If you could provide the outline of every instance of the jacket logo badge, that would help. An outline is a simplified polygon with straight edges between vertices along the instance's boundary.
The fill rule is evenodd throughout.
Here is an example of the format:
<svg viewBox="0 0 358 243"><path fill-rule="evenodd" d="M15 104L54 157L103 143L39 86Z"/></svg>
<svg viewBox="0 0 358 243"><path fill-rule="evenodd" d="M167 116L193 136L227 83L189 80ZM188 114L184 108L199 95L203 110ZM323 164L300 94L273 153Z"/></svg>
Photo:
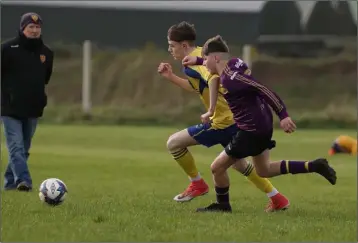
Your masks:
<svg viewBox="0 0 358 243"><path fill-rule="evenodd" d="M46 56L42 54L41 53L40 58L40 59L43 64L46 60Z"/></svg>
<svg viewBox="0 0 358 243"><path fill-rule="evenodd" d="M32 20L36 23L38 20L38 16L36 15L31 15Z"/></svg>

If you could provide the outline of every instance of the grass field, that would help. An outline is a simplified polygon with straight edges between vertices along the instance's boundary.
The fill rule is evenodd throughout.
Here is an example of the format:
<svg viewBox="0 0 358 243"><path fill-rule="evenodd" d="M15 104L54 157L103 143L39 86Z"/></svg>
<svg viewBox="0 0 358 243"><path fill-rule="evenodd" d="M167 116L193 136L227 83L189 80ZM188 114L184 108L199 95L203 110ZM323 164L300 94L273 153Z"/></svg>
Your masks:
<svg viewBox="0 0 358 243"><path fill-rule="evenodd" d="M193 211L200 206L205 206L216 198L213 190L206 196L185 204L177 204L171 199L188 185L187 178L167 152L165 146L167 137L177 128L70 126L50 126L42 125L38 128L29 162L36 190L30 193L10 192L2 192L2 242L17 241L37 242L94 241L100 242L119 241L146 242L150 241L213 242L255 242L266 241L277 242L316 242L320 241L351 242L356 241L357 192L356 183L357 165L356 158L344 155L333 157L330 161L336 170L338 178L336 186L332 186L321 177L314 174L306 175L290 175L272 179L273 184L291 199L291 207L288 211L266 215L263 209L267 201L266 196L249 183L243 176L231 171L231 198L234 211L232 215L212 214L197 214ZM308 159L325 156L332 141L339 134L355 135L355 131L299 131L291 136L277 130L275 136L279 146L272 153L272 159ZM37 189L41 181L50 177L61 178L68 185L69 195L64 204L54 208L42 204L39 199ZM217 147L210 149L197 147L191 149L204 178L212 185L209 165L221 148ZM2 143L2 168L6 166L7 154Z"/></svg>

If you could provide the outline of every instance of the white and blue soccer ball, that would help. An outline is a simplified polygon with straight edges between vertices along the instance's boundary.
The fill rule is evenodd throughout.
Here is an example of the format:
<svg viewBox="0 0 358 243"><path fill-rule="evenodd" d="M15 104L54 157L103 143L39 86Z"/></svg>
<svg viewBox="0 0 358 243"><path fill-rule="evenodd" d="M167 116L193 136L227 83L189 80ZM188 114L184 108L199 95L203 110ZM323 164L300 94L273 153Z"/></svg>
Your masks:
<svg viewBox="0 0 358 243"><path fill-rule="evenodd" d="M39 196L41 201L47 204L52 206L56 206L62 204L64 201L67 195L68 191L67 192L67 187L64 182L59 179L55 178L51 178L44 180L41 184L39 190Z"/></svg>

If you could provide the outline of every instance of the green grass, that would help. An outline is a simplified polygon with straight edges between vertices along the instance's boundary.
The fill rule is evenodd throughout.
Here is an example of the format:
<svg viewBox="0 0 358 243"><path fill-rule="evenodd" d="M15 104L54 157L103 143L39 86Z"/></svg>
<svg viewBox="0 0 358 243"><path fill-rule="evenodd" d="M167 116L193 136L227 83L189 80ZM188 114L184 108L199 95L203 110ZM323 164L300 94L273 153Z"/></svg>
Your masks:
<svg viewBox="0 0 358 243"><path fill-rule="evenodd" d="M53 126L41 125L35 136L29 162L36 190L30 193L10 192L2 192L2 241L52 242L56 241L89 242L129 241L136 242L160 241L205 242L214 241L257 242L264 241L279 242L356 241L356 197L356 176L357 166L355 158L345 155L333 157L330 161L336 170L338 178L337 185L333 187L321 177L314 174L306 175L290 175L272 179L273 184L291 199L291 207L288 211L266 215L263 209L267 201L266 196L249 183L243 176L231 171L231 198L234 211L232 215L212 214L197 214L193 212L198 206L205 206L215 199L213 190L206 196L185 204L177 204L171 199L188 185L187 178L167 152L165 146L167 137L178 129L174 128L75 126ZM337 135L344 134L355 136L355 131L338 131L299 131L292 135L286 135L277 129L275 136L279 146L272 152L272 159L308 159L325 156L331 143ZM63 205L53 208L42 204L39 199L37 188L43 180L50 177L58 177L68 185L69 196ZM222 148L216 147L210 149L196 147L191 149L203 174L212 187L209 165ZM2 168L5 168L7 155L4 148Z"/></svg>

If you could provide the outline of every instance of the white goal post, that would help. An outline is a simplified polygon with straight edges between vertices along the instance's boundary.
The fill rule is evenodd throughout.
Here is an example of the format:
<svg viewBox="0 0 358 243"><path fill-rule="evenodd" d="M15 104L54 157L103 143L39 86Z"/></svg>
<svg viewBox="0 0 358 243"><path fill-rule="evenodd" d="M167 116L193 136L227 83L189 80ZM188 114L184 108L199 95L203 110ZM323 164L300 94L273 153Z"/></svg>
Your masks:
<svg viewBox="0 0 358 243"><path fill-rule="evenodd" d="M244 45L242 51L242 60L247 64L250 69L252 69L252 66L254 54L255 50L253 46L248 44L246 45Z"/></svg>
<svg viewBox="0 0 358 243"><path fill-rule="evenodd" d="M91 98L92 67L91 41L87 40L83 42L83 50L82 79L82 110L85 116L91 116L92 103Z"/></svg>

